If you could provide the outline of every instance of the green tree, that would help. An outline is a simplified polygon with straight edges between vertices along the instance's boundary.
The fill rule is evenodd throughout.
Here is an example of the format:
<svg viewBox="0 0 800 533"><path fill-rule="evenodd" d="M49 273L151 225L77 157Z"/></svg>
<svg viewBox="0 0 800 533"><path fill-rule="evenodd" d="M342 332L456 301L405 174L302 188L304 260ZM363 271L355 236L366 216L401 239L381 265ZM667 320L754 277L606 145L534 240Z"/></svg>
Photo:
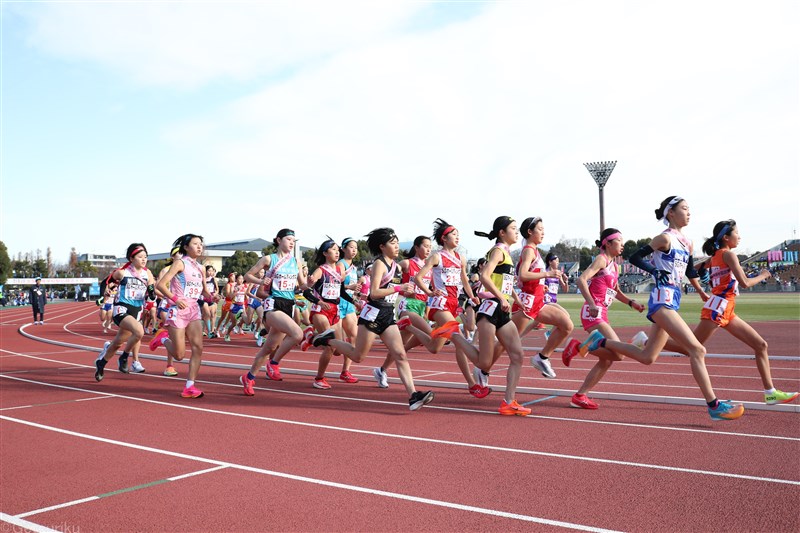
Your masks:
<svg viewBox="0 0 800 533"><path fill-rule="evenodd" d="M0 284L5 284L6 280L8 279L11 272L11 263L7 248L4 242L0 241Z"/></svg>
<svg viewBox="0 0 800 533"><path fill-rule="evenodd" d="M312 249L309 249L302 253L302 258L308 266L309 273L313 272L319 265L316 262L315 258L316 252L316 248Z"/></svg>
<svg viewBox="0 0 800 533"><path fill-rule="evenodd" d="M235 272L238 274L244 274L258 262L259 256L254 252L245 252L237 249L232 256L224 259L220 274L227 277L228 274Z"/></svg>
<svg viewBox="0 0 800 533"><path fill-rule="evenodd" d="M598 254L598 249L594 248L582 247L579 251L579 270L583 271L588 268L592 261L592 256Z"/></svg>
<svg viewBox="0 0 800 533"><path fill-rule="evenodd" d="M277 249L273 244L267 246L262 249L262 255L264 256L276 253Z"/></svg>

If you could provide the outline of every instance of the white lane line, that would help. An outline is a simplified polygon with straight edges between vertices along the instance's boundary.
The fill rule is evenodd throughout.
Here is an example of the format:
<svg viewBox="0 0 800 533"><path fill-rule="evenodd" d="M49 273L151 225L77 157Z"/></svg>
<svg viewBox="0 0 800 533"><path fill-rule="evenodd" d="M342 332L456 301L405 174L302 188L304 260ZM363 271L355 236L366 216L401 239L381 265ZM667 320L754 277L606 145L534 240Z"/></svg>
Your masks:
<svg viewBox="0 0 800 533"><path fill-rule="evenodd" d="M108 396L92 396L94 397L81 398L73 400L69 400L54 402L50 402L38 404L33 404L0 408L0 411L4 411L24 409L36 407L40 407L54 405L67 404L75 402L80 402L98 400L106 399L111 398Z"/></svg>
<svg viewBox="0 0 800 533"><path fill-rule="evenodd" d="M800 438L782 436L736 432L724 432L704 429L654 425L648 424L619 422L539 415L529 415L524 419L529 420L539 419L581 424L592 424L647 429L705 434L719 436L728 436L777 440L795 441L800 442ZM255 386L255 390L276 394L313 397L317 399L321 397L362 403L405 406L405 402L397 402L344 396L333 394L324 394L276 389ZM174 404L141 398L113 394L95 390L78 388L39 381L18 378L0 372L0 378L14 379L38 385L110 396L183 408L193 409L193 407L184 405ZM447 411L494 415L500 416L494 410L474 409L430 405L425 408ZM206 380L196 380L199 383L238 388L242 387L237 383L218 382ZM163 379L182 382L184 378L176 378L168 377L158 374L138 374L147 378ZM532 394L551 395L560 391L549 390ZM30 357L34 359L63 364L63 361L58 361L37 357ZM94 366L72 363L76 367L94 369ZM238 414L218 411L233 416ZM593 396L600 398L600 393ZM518 392L523 390L519 387ZM795 405L789 407L800 407Z"/></svg>
<svg viewBox="0 0 800 533"><path fill-rule="evenodd" d="M783 484L800 485L800 481L788 480L714 471L678 467L646 463L640 463L601 458L522 449L430 438L336 426L231 412L199 407L195 405L174 404L165 402L109 393L97 393L124 399L138 401L163 406L185 409L198 412L269 422L291 425L302 427L381 437L418 442L519 454L572 460L584 462L597 463L694 474L752 480ZM58 385L54 387L87 392L91 391ZM48 385L43 383L34 382L13 377L8 378L37 384ZM786 440L800 440L796 439L786 438ZM432 409L430 405L425 409ZM6 377L0 374L0 378Z"/></svg>
<svg viewBox="0 0 800 533"><path fill-rule="evenodd" d="M32 522L14 517L5 513L0 512L0 521L13 525L12 531L16 531L17 527L38 533L59 533L58 531Z"/></svg>
<svg viewBox="0 0 800 533"><path fill-rule="evenodd" d="M499 510L465 505L441 500L437 500L371 488L296 475L207 458L100 437L4 416L0 415L0 419L63 434L86 439L174 457L212 464L221 467L234 469L339 489L396 499L499 517L546 525L600 533L605 533L615 531L608 529L532 516L506 512Z"/></svg>

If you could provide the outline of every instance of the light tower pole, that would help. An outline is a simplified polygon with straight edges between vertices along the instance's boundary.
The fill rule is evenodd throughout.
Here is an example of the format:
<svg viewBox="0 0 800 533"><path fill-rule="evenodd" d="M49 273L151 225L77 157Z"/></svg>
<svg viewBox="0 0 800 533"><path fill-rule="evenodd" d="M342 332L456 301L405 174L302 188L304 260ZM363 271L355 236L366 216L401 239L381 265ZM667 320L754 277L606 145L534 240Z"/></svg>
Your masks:
<svg viewBox="0 0 800 533"><path fill-rule="evenodd" d="M599 190L599 202L600 224L600 234L605 229L604 218L604 200L603 193L604 187L616 165L616 161L608 161L604 162L583 163L598 186Z"/></svg>

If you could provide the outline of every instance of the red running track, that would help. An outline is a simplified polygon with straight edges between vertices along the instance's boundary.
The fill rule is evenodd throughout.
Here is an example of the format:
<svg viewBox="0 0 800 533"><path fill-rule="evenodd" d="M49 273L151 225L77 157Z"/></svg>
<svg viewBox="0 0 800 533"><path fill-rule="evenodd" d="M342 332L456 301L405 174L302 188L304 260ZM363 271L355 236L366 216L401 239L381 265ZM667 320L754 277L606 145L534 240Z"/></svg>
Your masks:
<svg viewBox="0 0 800 533"><path fill-rule="evenodd" d="M395 379L388 391L376 388L370 372L386 354L379 344L364 365L353 365L362 382L350 386L332 378L333 391L311 389L317 353L292 351L284 361L284 382L271 382L259 376L255 397L244 397L237 379L256 351L252 337L207 341L199 385L207 395L195 401L178 397L185 377L162 377L163 355L142 351L146 374L120 375L110 363L103 383L93 381L93 361L104 340L94 304L49 305L46 326L31 326L29 308L0 310L0 528L4 531L478 531L800 531L800 429L796 407L750 409L736 422L711 422L702 406L660 402L697 402L698 395L685 358L663 358L650 368L627 361L614 365L595 397L653 401L602 400L597 412L568 408L568 397L579 385L593 361L577 359L569 369L554 363L558 378L546 381L529 365L523 371L524 390L517 398L534 408L530 418L498 416L499 391L480 401L467 395L450 351L434 355L415 350L410 355L416 381L435 384L436 400L419 412L408 412L405 392ZM753 360L715 359L708 361L712 380L720 396L756 403L763 395ZM797 356L797 325L773 330L758 324L774 355ZM800 365L796 359L772 361L775 384L787 391L800 389ZM744 349L718 333L709 345L709 353L747 353ZM528 347L541 345L541 333L524 340ZM491 378L496 384L504 373L499 367ZM339 360L329 370L338 375Z"/></svg>

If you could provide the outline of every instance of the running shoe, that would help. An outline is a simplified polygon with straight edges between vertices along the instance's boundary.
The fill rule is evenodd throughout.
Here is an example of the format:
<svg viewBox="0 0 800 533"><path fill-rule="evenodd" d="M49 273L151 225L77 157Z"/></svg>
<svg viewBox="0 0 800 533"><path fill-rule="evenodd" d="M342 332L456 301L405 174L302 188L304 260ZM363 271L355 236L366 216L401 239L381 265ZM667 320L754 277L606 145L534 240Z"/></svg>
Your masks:
<svg viewBox="0 0 800 533"><path fill-rule="evenodd" d="M556 378L556 374L552 368L551 364L549 359L542 359L538 353L537 355L531 357L531 363L536 369L540 371L543 376L550 379Z"/></svg>
<svg viewBox="0 0 800 533"><path fill-rule="evenodd" d="M579 394L575 393L571 399L570 404L571 407L578 408L593 410L598 409L599 405L587 396L583 394Z"/></svg>
<svg viewBox="0 0 800 533"><path fill-rule="evenodd" d="M546 340L549 339L552 333L553 332L549 329L546 329L544 333L544 337Z"/></svg>
<svg viewBox="0 0 800 533"><path fill-rule="evenodd" d="M569 367L571 360L577 355L580 346L580 342L575 339L570 339L567 344L562 353L562 361L565 366Z"/></svg>
<svg viewBox="0 0 800 533"><path fill-rule="evenodd" d="M484 398L491 393L491 388L482 386L481 385L476 383L476 384L469 388L469 393L473 396L477 398Z"/></svg>
<svg viewBox="0 0 800 533"><path fill-rule="evenodd" d="M101 382L104 376L104 369L107 363L103 357L105 351L105 347L101 355L95 362L96 369L95 376L96 381ZM111 344L110 343L106 343L106 347Z"/></svg>
<svg viewBox="0 0 800 533"><path fill-rule="evenodd" d="M204 393L198 389L193 385L190 387L185 387L181 394L182 398L199 398L204 396Z"/></svg>
<svg viewBox="0 0 800 533"><path fill-rule="evenodd" d="M487 388L489 384L489 374L486 374L480 369L476 367L473 370L473 375L476 383L482 387Z"/></svg>
<svg viewBox="0 0 800 533"><path fill-rule="evenodd" d="M149 347L151 351L156 351L158 347L162 345L162 340L168 337L168 332L164 329L160 329L155 335L151 341Z"/></svg>
<svg viewBox="0 0 800 533"><path fill-rule="evenodd" d="M450 339L453 334L459 331L460 324L456 321L449 321L443 325L434 329L430 334L431 338L443 338Z"/></svg>
<svg viewBox="0 0 800 533"><path fill-rule="evenodd" d="M736 419L742 416L744 412L744 406L740 404L734 404L727 401L719 401L716 409L708 408L708 412L712 420L731 420Z"/></svg>
<svg viewBox="0 0 800 533"><path fill-rule="evenodd" d="M171 376L177 376L178 374L177 370L172 366L168 366L164 371L162 375L167 376L173 377Z"/></svg>
<svg viewBox="0 0 800 533"><path fill-rule="evenodd" d="M799 392L789 393L777 390L773 393L769 394L765 394L765 403L768 405L773 405L783 403L788 403L792 401L797 398L800 394Z"/></svg>
<svg viewBox="0 0 800 533"><path fill-rule="evenodd" d="M216 332L212 332L210 333L209 334L209 339L214 339L218 337L217 333Z"/></svg>
<svg viewBox="0 0 800 533"><path fill-rule="evenodd" d="M239 377L239 380L243 387L243 391L246 396L254 396L254 389L255 379L249 379L247 373L246 373Z"/></svg>
<svg viewBox="0 0 800 533"><path fill-rule="evenodd" d="M226 335L224 337L224 341L227 342L231 342L230 334L226 333Z"/></svg>
<svg viewBox="0 0 800 533"><path fill-rule="evenodd" d="M356 383L360 380L354 376L348 371L344 371L340 374L339 379L340 381L351 384Z"/></svg>
<svg viewBox="0 0 800 533"><path fill-rule="evenodd" d="M407 327L411 325L411 321L410 317L406 316L404 316L397 321L396 324L400 331L404 331Z"/></svg>
<svg viewBox="0 0 800 533"><path fill-rule="evenodd" d="M589 336L584 342L580 344L578 352L584 357L590 352L595 350L599 348L600 342L605 338L599 330L593 330L589 335Z"/></svg>
<svg viewBox="0 0 800 533"><path fill-rule="evenodd" d="M303 330L303 339L300 344L301 351L307 351L312 345L314 335L313 331L313 327L309 326Z"/></svg>
<svg viewBox="0 0 800 533"><path fill-rule="evenodd" d="M267 377L271 380L278 381L282 381L282 377L280 371L279 364L273 364L269 361L266 365L266 373Z"/></svg>
<svg viewBox="0 0 800 533"><path fill-rule="evenodd" d="M312 343L314 347L324 346L328 346L330 340L333 340L335 337L335 330L332 328L330 328L313 337Z"/></svg>
<svg viewBox="0 0 800 533"><path fill-rule="evenodd" d="M504 400L503 400L498 410L499 414L504 415L509 415L526 416L531 414L532 410L528 408L521 406L516 400L512 400L512 402L508 403Z"/></svg>
<svg viewBox="0 0 800 533"><path fill-rule="evenodd" d="M377 386L380 388L389 388L388 377L387 373L383 369L379 368L373 369L373 374L377 382Z"/></svg>
<svg viewBox="0 0 800 533"><path fill-rule="evenodd" d="M417 410L431 402L434 398L434 391L429 391L425 392L415 391L411 396L409 400L409 409L413 411Z"/></svg>
<svg viewBox="0 0 800 533"><path fill-rule="evenodd" d="M325 377L321 377L323 378L315 378L312 384L313 387L315 388L324 390L328 390L332 388L330 384L327 381Z"/></svg>
<svg viewBox="0 0 800 533"><path fill-rule="evenodd" d="M129 354L124 353L119 356L118 361L118 368L121 373L129 374L128 366L128 362Z"/></svg>
<svg viewBox="0 0 800 533"><path fill-rule="evenodd" d="M260 336L256 336L256 343L258 347L261 347L263 344L265 339L259 335Z"/></svg>
<svg viewBox="0 0 800 533"><path fill-rule="evenodd" d="M142 364L138 361L134 361L131 365L131 370L135 373L144 373L145 369Z"/></svg>
<svg viewBox="0 0 800 533"><path fill-rule="evenodd" d="M643 350L648 340L647 334L643 331L640 331L634 335L631 340L631 344L632 344L641 350Z"/></svg>

